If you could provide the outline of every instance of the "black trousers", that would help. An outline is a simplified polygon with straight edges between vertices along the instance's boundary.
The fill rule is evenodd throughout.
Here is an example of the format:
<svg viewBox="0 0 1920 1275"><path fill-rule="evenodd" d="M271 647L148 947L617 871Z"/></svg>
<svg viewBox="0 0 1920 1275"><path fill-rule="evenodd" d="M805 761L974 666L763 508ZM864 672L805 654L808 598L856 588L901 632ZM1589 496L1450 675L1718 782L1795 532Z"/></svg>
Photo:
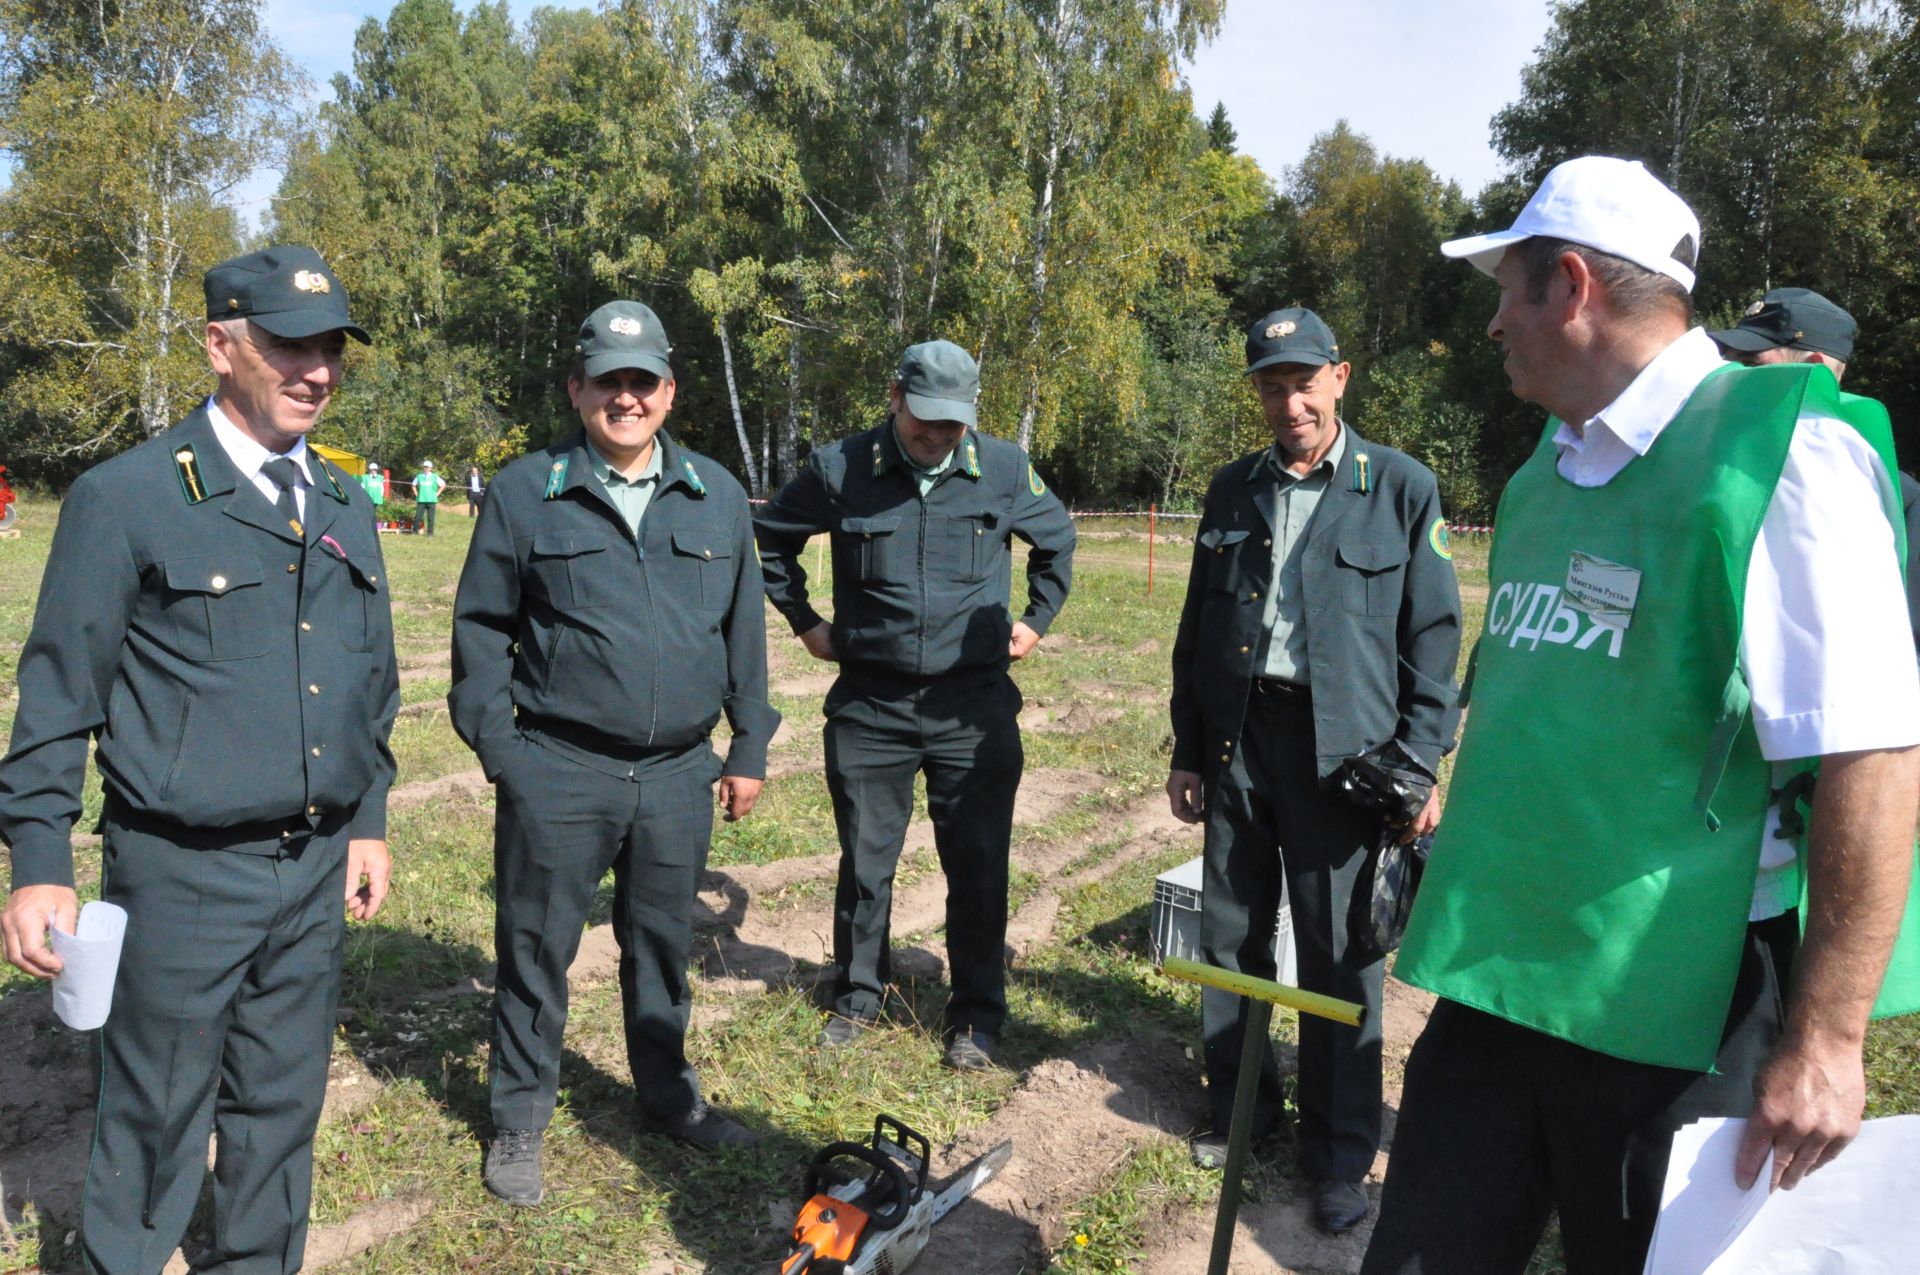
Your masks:
<svg viewBox="0 0 1920 1275"><path fill-rule="evenodd" d="M202 1191L209 1130L216 1136L212 1241L194 1269L224 1275L286 1275L301 1268L306 1243L312 1176L312 1141L324 1099L335 1020L344 937L345 830L295 839L277 856L183 847L161 836L117 825L106 822L102 897L130 914L109 1017L101 1031L98 1118L83 1196L83 1249L88 1269L98 1275L157 1275L183 1235Z"/></svg>
<svg viewBox="0 0 1920 1275"><path fill-rule="evenodd" d="M437 505L437 501L421 501L416 503L416 517L415 524L416 532L434 534Z"/></svg>
<svg viewBox="0 0 1920 1275"><path fill-rule="evenodd" d="M710 845L716 760L704 746L671 765L640 766L629 779L621 765L597 769L525 740L498 778L495 851L497 981L491 1055L491 1114L495 1129L547 1127L555 1104L568 1002L567 976L600 882L611 868L616 885L612 925L620 953L619 972L628 1060L641 1113L664 1122L687 1113L700 1101L697 1077L683 1050L691 1006L686 964L692 939L692 905Z"/></svg>
<svg viewBox="0 0 1920 1275"><path fill-rule="evenodd" d="M1557 1209L1569 1275L1611 1275L1642 1270L1659 1208L1672 1136L1681 1126L1704 1117L1743 1117L1752 1109L1754 1076L1779 1039L1784 1020L1783 997L1798 939L1797 918L1792 914L1751 926L1714 1073L1705 1074L1614 1059L1447 1000L1440 1001L1412 1052L1378 1222L1362 1269L1368 1275L1493 1275L1524 1270L1551 1212Z"/></svg>
<svg viewBox="0 0 1920 1275"><path fill-rule="evenodd" d="M854 1018L878 1015L889 979L891 886L912 812L915 775L924 771L937 852L947 883L946 927L951 981L946 1027L997 1034L1006 1016L1004 949L1007 920L1010 841L1014 802L1024 763L1017 718L1022 698L1010 677L939 679L912 687L847 671L825 701L825 767L841 848L834 917L835 1011Z"/></svg>
<svg viewBox="0 0 1920 1275"><path fill-rule="evenodd" d="M1201 943L1207 963L1267 979L1276 974L1272 948L1283 879L1290 909L1301 988L1364 1004L1368 1014L1357 1029L1308 1015L1300 1016L1297 1091L1300 1169L1307 1177L1359 1182L1371 1168L1381 1139L1383 962L1348 947L1348 912L1351 893L1368 848L1379 833L1379 819L1318 780L1310 699L1280 699L1255 691L1239 746L1211 777L1207 792ZM1229 993L1210 989L1203 994L1204 1059L1215 1129L1225 1132L1231 1117L1249 1003ZM1282 1113L1282 1084L1270 1047L1264 1051L1254 1128L1263 1134L1277 1125Z"/></svg>

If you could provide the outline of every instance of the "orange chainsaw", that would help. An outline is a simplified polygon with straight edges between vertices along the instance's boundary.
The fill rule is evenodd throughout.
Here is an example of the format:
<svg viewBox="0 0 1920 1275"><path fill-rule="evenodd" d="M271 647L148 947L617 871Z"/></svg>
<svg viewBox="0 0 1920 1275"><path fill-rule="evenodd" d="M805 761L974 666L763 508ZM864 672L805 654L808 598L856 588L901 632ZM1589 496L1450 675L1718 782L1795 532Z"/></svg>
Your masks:
<svg viewBox="0 0 1920 1275"><path fill-rule="evenodd" d="M837 1141L821 1149L808 1166L805 1191L809 1198L793 1228L790 1253L780 1267L781 1275L892 1275L905 1270L925 1250L933 1224L995 1177L1012 1156L1012 1141L1004 1141L968 1165L937 1191L928 1191L929 1140L890 1116L876 1117L870 1143Z"/></svg>

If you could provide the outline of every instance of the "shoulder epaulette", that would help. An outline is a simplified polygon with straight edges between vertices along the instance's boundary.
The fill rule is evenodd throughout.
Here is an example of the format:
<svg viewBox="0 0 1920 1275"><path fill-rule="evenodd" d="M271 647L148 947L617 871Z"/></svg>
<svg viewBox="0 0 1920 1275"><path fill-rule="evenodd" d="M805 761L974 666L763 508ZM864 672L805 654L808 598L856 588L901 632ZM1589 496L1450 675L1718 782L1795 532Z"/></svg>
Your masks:
<svg viewBox="0 0 1920 1275"><path fill-rule="evenodd" d="M1355 454L1352 460L1352 482L1350 490L1364 495L1371 490L1372 480L1369 455L1363 451Z"/></svg>
<svg viewBox="0 0 1920 1275"><path fill-rule="evenodd" d="M981 473L978 455L977 442L970 436L966 441L965 448L965 471L969 477L978 478Z"/></svg>
<svg viewBox="0 0 1920 1275"><path fill-rule="evenodd" d="M343 504L348 503L348 495L338 480L330 464L322 458L318 466L321 472L326 479L333 496L338 502Z"/></svg>
<svg viewBox="0 0 1920 1275"><path fill-rule="evenodd" d="M691 459L682 457L682 468L688 483L696 493L704 496L707 492L706 486L699 476Z"/></svg>
<svg viewBox="0 0 1920 1275"><path fill-rule="evenodd" d="M884 456L882 443L877 437L872 444L872 472L874 476L879 476L884 471Z"/></svg>
<svg viewBox="0 0 1920 1275"><path fill-rule="evenodd" d="M561 456L553 461L543 496L544 500L553 500L559 495L567 480L569 461L568 456Z"/></svg>
<svg viewBox="0 0 1920 1275"><path fill-rule="evenodd" d="M196 505L208 499L196 452L190 443L175 450L173 454L177 473L183 492L189 505Z"/></svg>

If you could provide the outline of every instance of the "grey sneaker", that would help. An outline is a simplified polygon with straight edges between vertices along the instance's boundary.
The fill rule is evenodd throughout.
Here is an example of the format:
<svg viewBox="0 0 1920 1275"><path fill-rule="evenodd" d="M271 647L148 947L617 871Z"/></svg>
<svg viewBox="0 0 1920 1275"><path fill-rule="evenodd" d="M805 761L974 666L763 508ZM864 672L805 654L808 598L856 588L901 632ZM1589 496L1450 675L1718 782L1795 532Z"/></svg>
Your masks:
<svg viewBox="0 0 1920 1275"><path fill-rule="evenodd" d="M825 1050L837 1049L852 1043L872 1025L872 1020L836 1014L829 1016L816 1039L816 1047Z"/></svg>
<svg viewBox="0 0 1920 1275"><path fill-rule="evenodd" d="M955 1033L944 1054L942 1061L944 1065L955 1070L978 1072L991 1070L994 1066L992 1055L995 1040L991 1035L969 1029L961 1029Z"/></svg>
<svg viewBox="0 0 1920 1275"><path fill-rule="evenodd" d="M486 1155L483 1178L485 1186L492 1194L511 1205L526 1207L540 1204L544 1194L542 1167L543 1130L533 1129L497 1129Z"/></svg>
<svg viewBox="0 0 1920 1275"><path fill-rule="evenodd" d="M689 1112L677 1118L661 1120L643 1116L641 1122L644 1131L665 1136L699 1149L710 1150L725 1147L748 1147L756 1145L762 1140L760 1136L701 1101Z"/></svg>

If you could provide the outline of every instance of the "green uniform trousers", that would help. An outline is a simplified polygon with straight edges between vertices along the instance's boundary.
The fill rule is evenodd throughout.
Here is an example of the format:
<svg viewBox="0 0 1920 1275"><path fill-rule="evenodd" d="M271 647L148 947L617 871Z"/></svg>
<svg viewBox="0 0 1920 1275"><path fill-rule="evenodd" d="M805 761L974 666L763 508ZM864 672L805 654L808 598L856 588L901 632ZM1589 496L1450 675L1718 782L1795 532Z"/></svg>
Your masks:
<svg viewBox="0 0 1920 1275"><path fill-rule="evenodd" d="M110 1016L100 1034L99 1112L83 1202L83 1252L96 1275L158 1275L188 1226L205 1180L208 1128L217 1136L212 1251L195 1255L195 1271L226 1275L286 1275L301 1268L307 1236L314 1134L324 1099L341 972L347 835L344 826L288 841L282 854L264 855L194 847L199 838L125 827L110 816L106 824L102 897L127 909L129 918Z"/></svg>
<svg viewBox="0 0 1920 1275"><path fill-rule="evenodd" d="M834 918L834 1010L849 1017L870 1018L879 1014L889 977L891 887L912 813L915 774L924 772L935 845L948 885L946 924L951 986L946 1027L997 1034L1006 1016L1004 948L1007 920L1010 837L1015 797L1024 766L1017 716L1022 702L1017 686L1002 672L904 681L847 670L825 700L825 769L841 846Z"/></svg>
<svg viewBox="0 0 1920 1275"><path fill-rule="evenodd" d="M417 501L416 508L415 530L419 533L434 534L437 509L437 501Z"/></svg>
<svg viewBox="0 0 1920 1275"><path fill-rule="evenodd" d="M1379 817L1318 782L1311 700L1304 693L1282 698L1255 685L1239 747L1211 778L1207 798L1201 932L1204 961L1222 968L1270 979L1276 974L1272 949L1284 877L1301 988L1365 1005L1365 1024L1358 1029L1306 1014L1300 1017L1297 1090L1300 1170L1308 1177L1359 1183L1371 1167L1381 1138L1383 961L1350 951L1348 922L1351 894L1368 848L1379 832ZM1210 988L1203 995L1204 1058L1215 1128L1224 1132L1230 1122L1249 1002ZM1256 1096L1255 1129L1275 1127L1282 1112L1282 1084L1269 1047Z"/></svg>
<svg viewBox="0 0 1920 1275"><path fill-rule="evenodd" d="M651 1121L669 1122L693 1109L700 1098L697 1077L683 1050L691 1006L687 970L695 893L709 851L717 761L705 742L666 763L601 759L593 766L526 739L498 775L495 856L497 982L491 1057L491 1112L495 1129L545 1129L555 1104L568 1004L568 974L601 879L612 869L616 886L612 923L620 953L619 972L628 1058L640 1112Z"/></svg>

